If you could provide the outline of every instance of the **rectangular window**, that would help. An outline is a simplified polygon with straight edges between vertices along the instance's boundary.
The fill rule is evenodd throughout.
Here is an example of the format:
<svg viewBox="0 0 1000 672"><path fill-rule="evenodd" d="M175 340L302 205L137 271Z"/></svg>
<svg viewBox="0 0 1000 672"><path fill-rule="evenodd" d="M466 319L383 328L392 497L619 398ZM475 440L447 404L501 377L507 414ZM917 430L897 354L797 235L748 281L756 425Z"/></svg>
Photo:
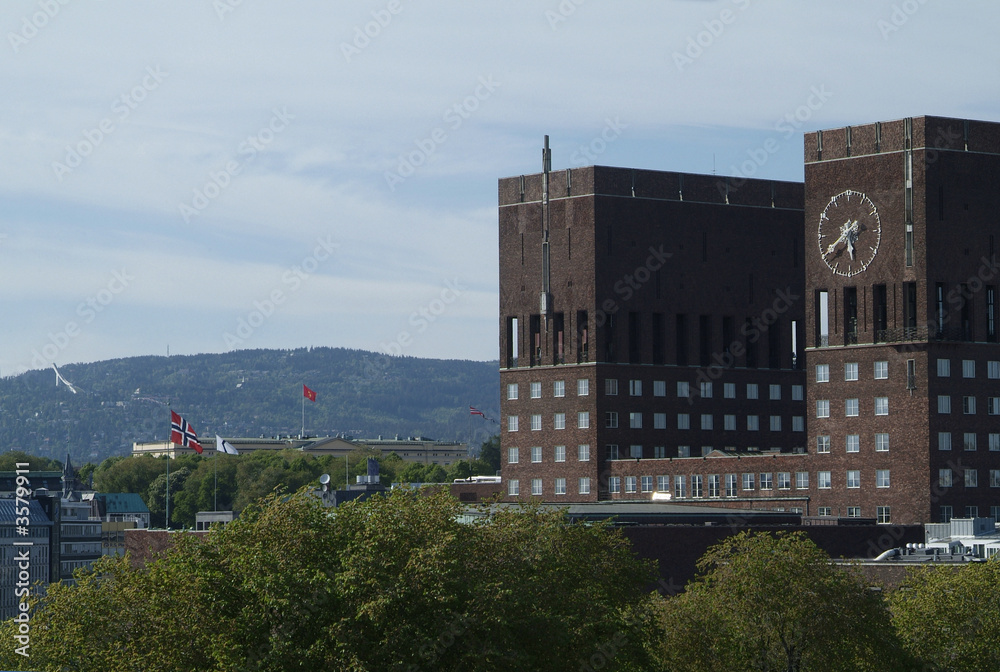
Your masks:
<svg viewBox="0 0 1000 672"><path fill-rule="evenodd" d="M747 399L758 399L759 395L758 388L758 384L752 383L747 384L746 395L747 393Z"/></svg>
<svg viewBox="0 0 1000 672"><path fill-rule="evenodd" d="M1000 469L990 469L990 488L1000 488Z"/></svg>
<svg viewBox="0 0 1000 672"><path fill-rule="evenodd" d="M678 457L685 458L690 457L690 446L684 445L679 445L677 449L678 451Z"/></svg>
<svg viewBox="0 0 1000 672"><path fill-rule="evenodd" d="M755 473L742 473L742 489L749 491L755 490Z"/></svg>
<svg viewBox="0 0 1000 672"><path fill-rule="evenodd" d="M565 413L555 413L553 417L554 427L555 430L565 430Z"/></svg>
<svg viewBox="0 0 1000 672"><path fill-rule="evenodd" d="M645 493L649 493L653 491L653 476L642 476L640 480L640 488L641 492Z"/></svg>
<svg viewBox="0 0 1000 672"><path fill-rule="evenodd" d="M969 518L969 519L978 517L978 506L974 505L967 505L965 508L965 518Z"/></svg>
<svg viewBox="0 0 1000 672"><path fill-rule="evenodd" d="M829 400L816 400L816 418L828 418L830 415L830 404Z"/></svg>
<svg viewBox="0 0 1000 672"><path fill-rule="evenodd" d="M888 379L888 361L875 361L874 364L874 377L876 380L883 379Z"/></svg>
<svg viewBox="0 0 1000 672"><path fill-rule="evenodd" d="M804 471L800 471L795 473L795 485L796 489L803 490L809 488L809 472Z"/></svg>
<svg viewBox="0 0 1000 672"><path fill-rule="evenodd" d="M736 415L732 414L725 414L724 417L724 431L736 431Z"/></svg>
<svg viewBox="0 0 1000 672"><path fill-rule="evenodd" d="M662 459L666 457L666 450L665 446L654 446L654 459Z"/></svg>
<svg viewBox="0 0 1000 672"><path fill-rule="evenodd" d="M875 416L885 416L889 414L889 401L888 397L875 397L874 402Z"/></svg>
<svg viewBox="0 0 1000 672"><path fill-rule="evenodd" d="M804 416L792 416L792 432L805 432L804 420Z"/></svg>
<svg viewBox="0 0 1000 672"><path fill-rule="evenodd" d="M584 462L590 460L590 444L579 444L578 447L578 461Z"/></svg>
<svg viewBox="0 0 1000 672"><path fill-rule="evenodd" d="M690 418L689 414L683 413L679 413L677 416L677 428L683 430L690 429Z"/></svg>
<svg viewBox="0 0 1000 672"><path fill-rule="evenodd" d="M631 379L629 382L630 396L642 396L642 381L637 379Z"/></svg>
<svg viewBox="0 0 1000 672"><path fill-rule="evenodd" d="M848 506L847 509L847 517L852 518L861 518L861 507L855 506Z"/></svg>
<svg viewBox="0 0 1000 672"><path fill-rule="evenodd" d="M975 378L975 360L962 360L963 378Z"/></svg>
<svg viewBox="0 0 1000 672"><path fill-rule="evenodd" d="M700 386L700 394L701 398L712 398L713 394L713 387L711 382L701 382L699 388Z"/></svg>
<svg viewBox="0 0 1000 672"><path fill-rule="evenodd" d="M589 429L589 411L578 412L578 429Z"/></svg>
<svg viewBox="0 0 1000 672"><path fill-rule="evenodd" d="M858 453L860 449L860 436L856 434L846 435L846 453Z"/></svg>
<svg viewBox="0 0 1000 672"><path fill-rule="evenodd" d="M634 445L630 445L630 458L642 459L642 445L638 445L632 444Z"/></svg>
<svg viewBox="0 0 1000 672"><path fill-rule="evenodd" d="M515 464L519 462L519 447L508 447L508 464Z"/></svg>
<svg viewBox="0 0 1000 672"><path fill-rule="evenodd" d="M530 398L534 399L541 398L541 382L530 382Z"/></svg>
<svg viewBox="0 0 1000 672"><path fill-rule="evenodd" d="M558 398L561 397L565 397L565 381L560 380L558 381L554 381L553 386L553 396Z"/></svg>
<svg viewBox="0 0 1000 672"><path fill-rule="evenodd" d="M541 414L533 414L530 416L531 426L531 431L540 431L542 428L542 418Z"/></svg>
<svg viewBox="0 0 1000 672"><path fill-rule="evenodd" d="M578 379L577 384L577 396L589 396L589 379Z"/></svg>
<svg viewBox="0 0 1000 672"><path fill-rule="evenodd" d="M845 399L845 417L857 417L859 414L859 399Z"/></svg>
<svg viewBox="0 0 1000 672"><path fill-rule="evenodd" d="M674 477L674 496L678 499L682 499L686 497L686 477L682 475L678 475Z"/></svg>
<svg viewBox="0 0 1000 672"><path fill-rule="evenodd" d="M606 420L605 424L606 428L618 428L618 412L606 412Z"/></svg>
<svg viewBox="0 0 1000 672"><path fill-rule="evenodd" d="M995 523L1000 522L1000 505L994 505L990 507L990 516L994 521Z"/></svg>
<svg viewBox="0 0 1000 672"><path fill-rule="evenodd" d="M684 381L678 381L676 387L677 385L677 398L690 398L690 387L688 382Z"/></svg>
<svg viewBox="0 0 1000 672"><path fill-rule="evenodd" d="M619 446L616 444L609 444L606 446L607 454L607 459L612 460L619 460Z"/></svg>
<svg viewBox="0 0 1000 672"><path fill-rule="evenodd" d="M618 390L617 379L606 379L605 381L606 395L611 396L615 396L618 394Z"/></svg>
<svg viewBox="0 0 1000 672"><path fill-rule="evenodd" d="M759 431L759 416L755 415L747 415L747 430L752 431Z"/></svg>
<svg viewBox="0 0 1000 672"><path fill-rule="evenodd" d="M972 415L976 413L976 400L974 396L963 396L963 413L965 414Z"/></svg>
<svg viewBox="0 0 1000 672"><path fill-rule="evenodd" d="M554 495L566 495L566 479L563 477L557 477L554 481Z"/></svg>
<svg viewBox="0 0 1000 672"><path fill-rule="evenodd" d="M817 515L822 516L832 516L832 507L817 507Z"/></svg>
<svg viewBox="0 0 1000 672"><path fill-rule="evenodd" d="M736 399L736 387L735 383L724 383L724 398L731 399Z"/></svg>
<svg viewBox="0 0 1000 672"><path fill-rule="evenodd" d="M963 442L964 450L969 451L977 451L977 434L973 432L966 432L963 436Z"/></svg>
<svg viewBox="0 0 1000 672"><path fill-rule="evenodd" d="M938 449L944 451L949 451L952 449L951 434L950 432L938 432Z"/></svg>
<svg viewBox="0 0 1000 672"><path fill-rule="evenodd" d="M713 415L709 414L701 414L701 430L713 430Z"/></svg>
<svg viewBox="0 0 1000 672"><path fill-rule="evenodd" d="M781 384L769 384L769 400L781 400Z"/></svg>
<svg viewBox="0 0 1000 672"><path fill-rule="evenodd" d="M804 386L796 384L792 386L791 390L792 400L795 401L802 401L804 398Z"/></svg>
<svg viewBox="0 0 1000 672"><path fill-rule="evenodd" d="M951 410L951 401L950 396L946 395L938 395L937 399L938 413L943 414L950 414Z"/></svg>
<svg viewBox="0 0 1000 672"><path fill-rule="evenodd" d="M542 447L536 446L530 448L531 456L531 463L542 463Z"/></svg>
<svg viewBox="0 0 1000 672"><path fill-rule="evenodd" d="M818 471L817 474L818 489L831 489L831 471Z"/></svg>
<svg viewBox="0 0 1000 672"><path fill-rule="evenodd" d="M844 381L858 381L858 363L844 363L845 370Z"/></svg>
<svg viewBox="0 0 1000 672"><path fill-rule="evenodd" d="M815 383L822 383L829 382L829 364L816 364Z"/></svg>
<svg viewBox="0 0 1000 672"><path fill-rule="evenodd" d="M613 494L617 494L621 492L620 477L616 476L611 476L608 481L609 487L609 492Z"/></svg>
<svg viewBox="0 0 1000 672"><path fill-rule="evenodd" d="M507 492L508 496L519 496L519 479L510 479L507 483Z"/></svg>
<svg viewBox="0 0 1000 672"><path fill-rule="evenodd" d="M542 479L536 478L531 480L531 492L532 496L540 496L543 494L542 485Z"/></svg>
<svg viewBox="0 0 1000 672"><path fill-rule="evenodd" d="M781 416L773 415L769 418L770 427L770 431L775 432L781 432Z"/></svg>
<svg viewBox="0 0 1000 672"><path fill-rule="evenodd" d="M718 475L708 475L708 497L713 498L717 498L720 496L721 484L721 477Z"/></svg>
<svg viewBox="0 0 1000 672"><path fill-rule="evenodd" d="M830 453L831 440L829 435L818 435L817 438L817 453Z"/></svg>
<svg viewBox="0 0 1000 672"><path fill-rule="evenodd" d="M950 359L943 359L939 358L937 361L937 375L940 377L950 377Z"/></svg>
<svg viewBox="0 0 1000 672"><path fill-rule="evenodd" d="M508 417L508 432L514 432L518 431L519 420L519 416L513 415Z"/></svg>
<svg viewBox="0 0 1000 672"><path fill-rule="evenodd" d="M654 413L654 429L666 429L666 413Z"/></svg>
<svg viewBox="0 0 1000 672"><path fill-rule="evenodd" d="M851 489L860 488L860 470L847 470L847 477L846 481L847 485L847 488Z"/></svg>
<svg viewBox="0 0 1000 672"><path fill-rule="evenodd" d="M629 494L636 492L636 484L637 480L635 476L625 476L625 492Z"/></svg>
<svg viewBox="0 0 1000 672"><path fill-rule="evenodd" d="M890 488L890 470L885 470L876 470L876 488Z"/></svg>
<svg viewBox="0 0 1000 672"><path fill-rule="evenodd" d="M666 397L666 381L654 381L653 386L653 393L654 397Z"/></svg>
<svg viewBox="0 0 1000 672"><path fill-rule="evenodd" d="M875 452L889 452L889 433L875 433Z"/></svg>
<svg viewBox="0 0 1000 672"><path fill-rule="evenodd" d="M590 477L580 477L578 480L578 493L582 495L590 494Z"/></svg>
<svg viewBox="0 0 1000 672"><path fill-rule="evenodd" d="M631 429L642 429L642 413L636 412L630 412L629 417L629 425Z"/></svg>
<svg viewBox="0 0 1000 672"><path fill-rule="evenodd" d="M669 492L670 488L670 476L666 475L658 475L657 478L657 491L662 492Z"/></svg>
<svg viewBox="0 0 1000 672"><path fill-rule="evenodd" d="M725 497L735 497L738 495L737 486L737 474L725 474Z"/></svg>
<svg viewBox="0 0 1000 672"><path fill-rule="evenodd" d="M779 490L787 490L791 488L791 472L777 472L777 486Z"/></svg>
<svg viewBox="0 0 1000 672"><path fill-rule="evenodd" d="M891 508L888 506L877 506L876 509L876 520L878 524L891 524Z"/></svg>
<svg viewBox="0 0 1000 672"><path fill-rule="evenodd" d="M987 373L989 379L1000 379L1000 361L987 361Z"/></svg>
<svg viewBox="0 0 1000 672"><path fill-rule="evenodd" d="M988 436L989 450L992 451L1000 451L1000 433L990 433Z"/></svg>
<svg viewBox="0 0 1000 672"><path fill-rule="evenodd" d="M699 498L703 496L703 477L700 475L691 475L691 496L695 498Z"/></svg>
<svg viewBox="0 0 1000 672"><path fill-rule="evenodd" d="M1000 415L1000 397L988 397L988 404L987 409L988 415Z"/></svg>
<svg viewBox="0 0 1000 672"><path fill-rule="evenodd" d="M964 469L964 484L966 488L978 487L978 471L975 469Z"/></svg>
<svg viewBox="0 0 1000 672"><path fill-rule="evenodd" d="M761 490L773 490L773 475L770 473L761 473L759 480Z"/></svg>
<svg viewBox="0 0 1000 672"><path fill-rule="evenodd" d="M518 400L518 383L511 383L507 385L507 400Z"/></svg>
<svg viewBox="0 0 1000 672"><path fill-rule="evenodd" d="M566 447L563 445L558 445L554 447L554 462L566 462Z"/></svg>
<svg viewBox="0 0 1000 672"><path fill-rule="evenodd" d="M939 507L939 523L950 523L953 516L953 507L949 505L943 505Z"/></svg>
<svg viewBox="0 0 1000 672"><path fill-rule="evenodd" d="M943 468L939 470L938 483L939 487L946 488L950 488L953 484L953 479L952 470L949 468Z"/></svg>

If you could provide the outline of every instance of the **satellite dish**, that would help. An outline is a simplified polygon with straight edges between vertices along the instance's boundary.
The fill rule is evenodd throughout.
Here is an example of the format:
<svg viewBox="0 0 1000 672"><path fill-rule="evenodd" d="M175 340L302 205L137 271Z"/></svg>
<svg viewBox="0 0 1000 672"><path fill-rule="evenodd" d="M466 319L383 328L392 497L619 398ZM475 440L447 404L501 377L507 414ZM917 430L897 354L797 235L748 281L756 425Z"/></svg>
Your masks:
<svg viewBox="0 0 1000 672"><path fill-rule="evenodd" d="M326 485L330 483L331 478L329 474L323 474L321 475L319 480L322 485Z"/></svg>

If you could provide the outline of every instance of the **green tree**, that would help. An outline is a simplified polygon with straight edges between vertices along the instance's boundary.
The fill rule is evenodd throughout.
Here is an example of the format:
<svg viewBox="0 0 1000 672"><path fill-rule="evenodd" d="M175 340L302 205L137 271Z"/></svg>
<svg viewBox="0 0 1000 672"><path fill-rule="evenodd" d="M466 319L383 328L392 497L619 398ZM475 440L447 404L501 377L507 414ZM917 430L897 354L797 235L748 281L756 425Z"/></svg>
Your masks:
<svg viewBox="0 0 1000 672"><path fill-rule="evenodd" d="M662 602L662 636L660 656L666 668L675 672L713 670L769 672L891 670L907 669L905 656L890 623L888 608L880 592L872 591L866 581L851 568L832 566L829 557L802 533L755 534L744 532L711 547L698 563L700 575L686 587L686 592Z"/></svg>
<svg viewBox="0 0 1000 672"><path fill-rule="evenodd" d="M902 638L905 648L937 670L953 670L957 672L995 672L1000 666L1000 555L985 563L965 563L960 566L919 567L912 569L903 585L890 596L893 623Z"/></svg>
<svg viewBox="0 0 1000 672"><path fill-rule="evenodd" d="M491 470L483 475L492 475L501 470L500 447L500 435L497 434L484 441L481 446L479 459L487 464Z"/></svg>
<svg viewBox="0 0 1000 672"><path fill-rule="evenodd" d="M20 450L12 450L0 454L0 471L15 471L17 463L28 463L30 471L63 471L63 465L56 460L28 454Z"/></svg>

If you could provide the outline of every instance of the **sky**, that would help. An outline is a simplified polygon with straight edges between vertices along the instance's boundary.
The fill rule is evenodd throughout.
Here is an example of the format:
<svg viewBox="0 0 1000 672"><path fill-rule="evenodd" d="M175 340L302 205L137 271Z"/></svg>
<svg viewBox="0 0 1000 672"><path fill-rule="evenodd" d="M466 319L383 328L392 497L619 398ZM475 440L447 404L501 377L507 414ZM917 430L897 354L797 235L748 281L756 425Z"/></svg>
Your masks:
<svg viewBox="0 0 1000 672"><path fill-rule="evenodd" d="M498 357L497 179L539 172L543 135L550 135L553 170L591 164L801 181L803 132L925 114L1000 121L1000 4L993 0L680 0L600 2L596 0L284 0L5 0L0 7L0 315L0 376L56 365L142 355L189 354L259 348L346 347L406 356L490 360Z"/></svg>

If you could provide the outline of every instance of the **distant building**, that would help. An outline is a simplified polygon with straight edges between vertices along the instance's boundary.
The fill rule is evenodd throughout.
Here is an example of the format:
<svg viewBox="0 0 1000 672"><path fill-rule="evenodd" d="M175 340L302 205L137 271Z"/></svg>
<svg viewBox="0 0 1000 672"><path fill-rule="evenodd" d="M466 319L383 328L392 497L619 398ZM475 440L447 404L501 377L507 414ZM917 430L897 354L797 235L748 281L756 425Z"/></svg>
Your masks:
<svg viewBox="0 0 1000 672"><path fill-rule="evenodd" d="M28 525L17 524L17 520L23 516L18 515L16 499L0 499L0 588L0 621L16 616L19 602L23 596L16 595L14 591L24 587L17 584L26 577L32 597L38 593L36 582L50 583L51 549L53 524L38 501L33 499L28 500ZM22 559L26 552L28 560Z"/></svg>
<svg viewBox="0 0 1000 672"><path fill-rule="evenodd" d="M107 522L134 522L136 528L148 528L150 524L150 511L140 495L133 493L95 493L92 502L92 517Z"/></svg>
<svg viewBox="0 0 1000 672"><path fill-rule="evenodd" d="M235 518L234 511L200 511L196 513L196 531L208 531L213 524L217 524L224 526L232 522Z"/></svg>

